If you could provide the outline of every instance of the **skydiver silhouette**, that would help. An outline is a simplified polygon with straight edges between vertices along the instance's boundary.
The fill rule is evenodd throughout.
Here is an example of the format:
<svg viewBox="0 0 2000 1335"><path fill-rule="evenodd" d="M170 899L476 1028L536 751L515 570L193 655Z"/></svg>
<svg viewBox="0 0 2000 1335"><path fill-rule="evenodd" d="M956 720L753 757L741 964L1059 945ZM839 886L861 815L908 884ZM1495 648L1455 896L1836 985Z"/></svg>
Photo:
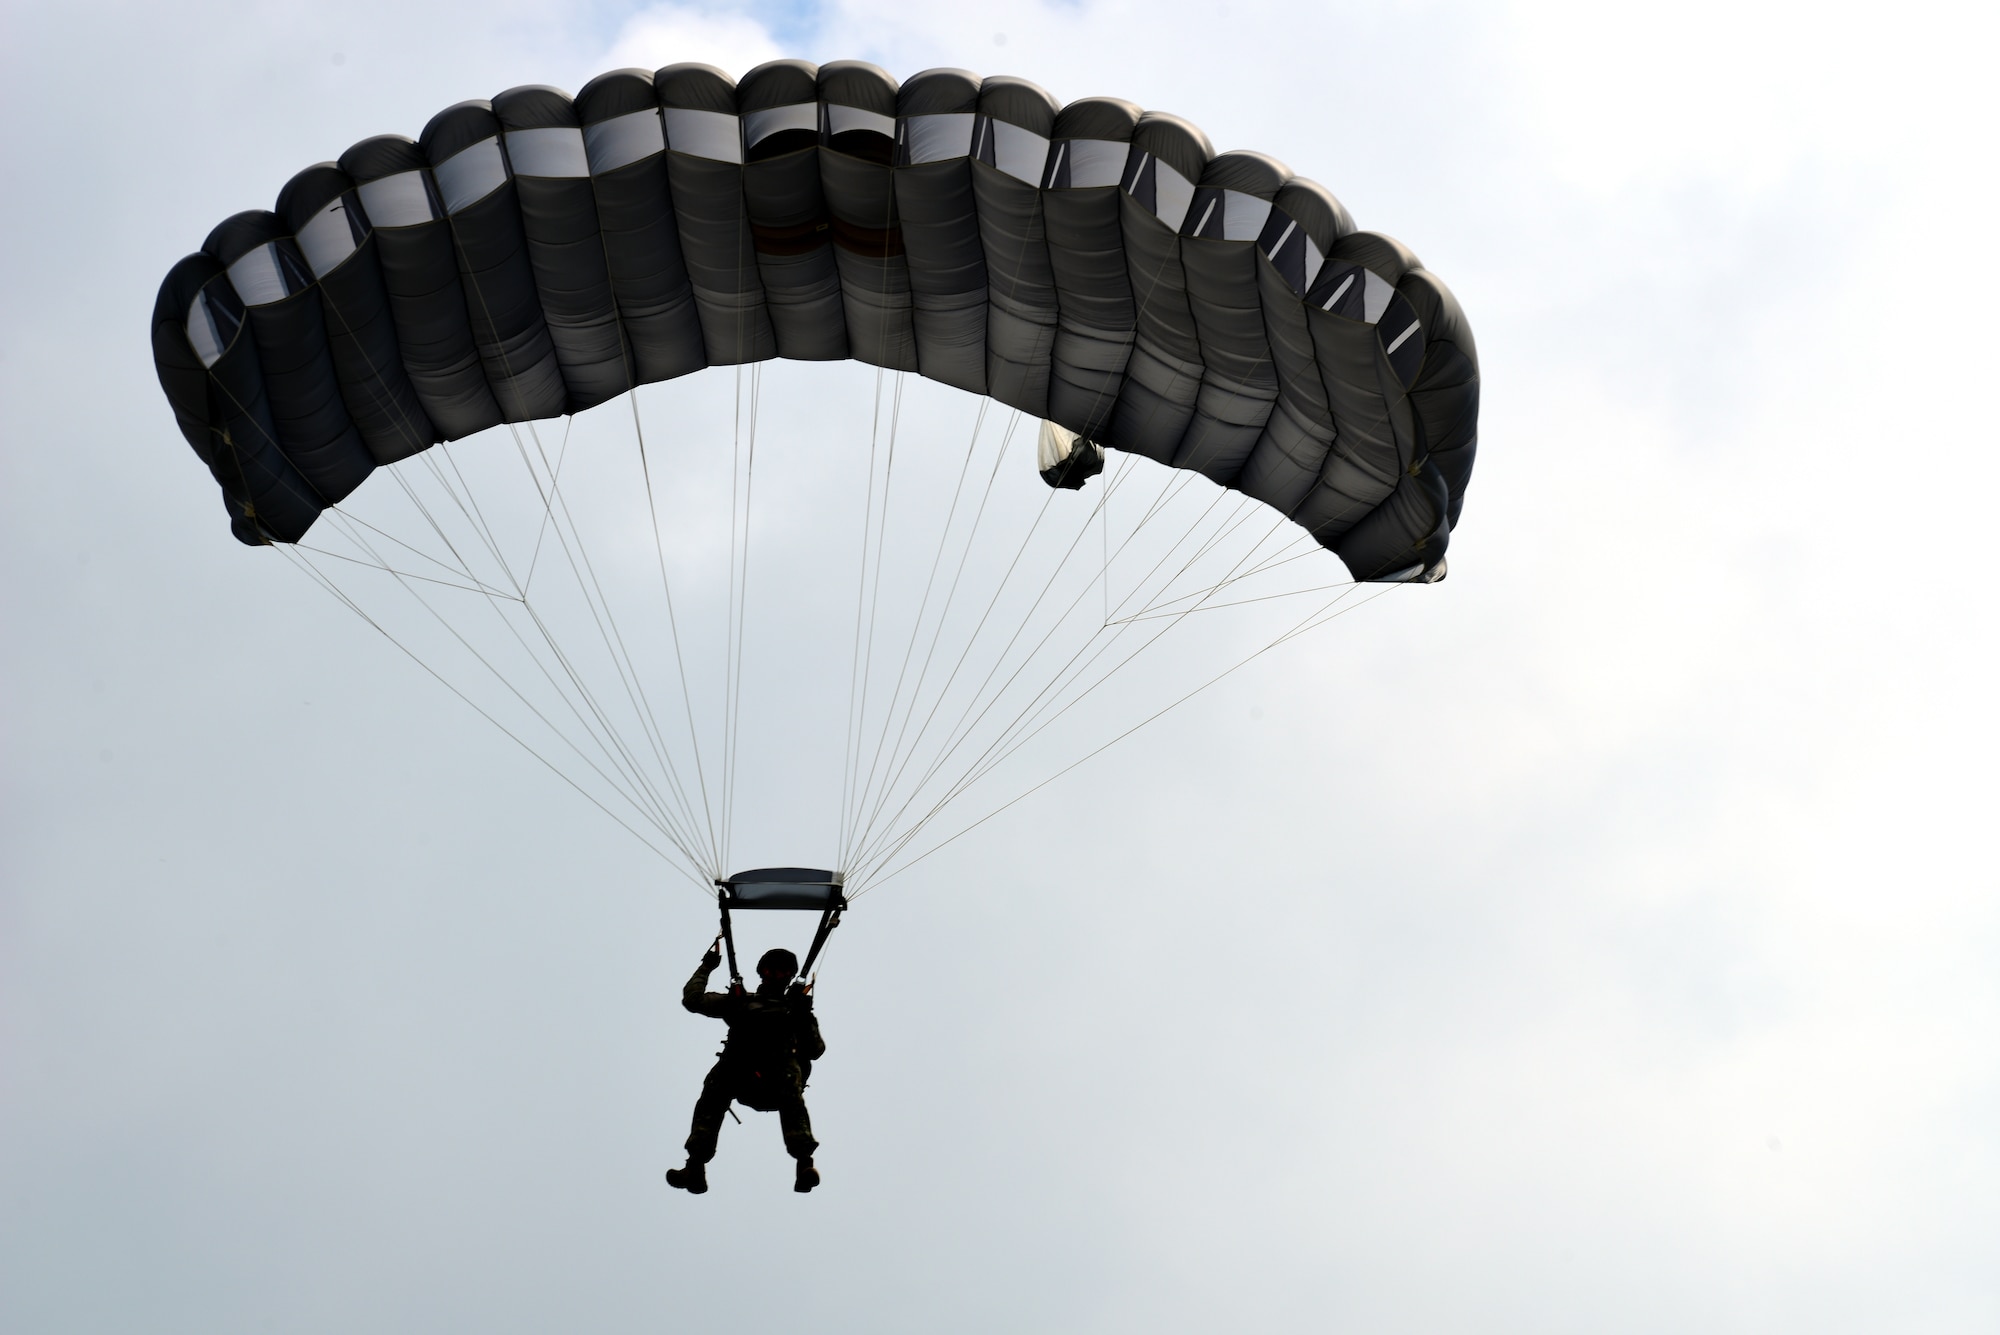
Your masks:
<svg viewBox="0 0 2000 1335"><path fill-rule="evenodd" d="M668 1185L700 1195L708 1190L705 1167L714 1154L723 1118L734 1101L754 1110L778 1112L785 1149L796 1161L794 1191L809 1192L821 1182L812 1157L817 1147L802 1093L813 1061L826 1049L813 1011L810 985L794 980L800 966L792 951L780 948L768 951L757 961L758 987L747 994L737 982L726 992L707 992L708 979L721 960L718 937L682 990L682 1004L687 1011L724 1020L728 1028L723 1048L705 1080L693 1112L685 1166L666 1172Z"/></svg>

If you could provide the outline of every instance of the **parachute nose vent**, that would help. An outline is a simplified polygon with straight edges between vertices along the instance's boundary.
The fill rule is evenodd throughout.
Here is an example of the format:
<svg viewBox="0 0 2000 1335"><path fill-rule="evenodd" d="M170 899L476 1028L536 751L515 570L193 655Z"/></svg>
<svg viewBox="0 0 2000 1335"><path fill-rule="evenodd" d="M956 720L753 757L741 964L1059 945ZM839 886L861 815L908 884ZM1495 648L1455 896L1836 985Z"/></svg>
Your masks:
<svg viewBox="0 0 2000 1335"><path fill-rule="evenodd" d="M1101 445L1053 422L1043 420L1037 446L1038 469L1043 480L1052 488L1080 490L1090 478L1102 473L1105 463L1105 451Z"/></svg>

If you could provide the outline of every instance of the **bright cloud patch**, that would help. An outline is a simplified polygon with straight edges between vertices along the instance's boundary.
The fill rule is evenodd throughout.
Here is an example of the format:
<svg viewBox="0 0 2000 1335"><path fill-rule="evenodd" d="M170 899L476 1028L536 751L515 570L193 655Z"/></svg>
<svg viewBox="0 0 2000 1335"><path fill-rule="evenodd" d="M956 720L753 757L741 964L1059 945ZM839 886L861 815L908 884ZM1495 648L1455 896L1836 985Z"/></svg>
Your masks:
<svg viewBox="0 0 2000 1335"><path fill-rule="evenodd" d="M690 61L712 64L736 75L783 54L768 29L753 19L741 15L710 13L674 5L659 5L640 12L627 21L601 63L602 68L641 67L651 69L669 64Z"/></svg>

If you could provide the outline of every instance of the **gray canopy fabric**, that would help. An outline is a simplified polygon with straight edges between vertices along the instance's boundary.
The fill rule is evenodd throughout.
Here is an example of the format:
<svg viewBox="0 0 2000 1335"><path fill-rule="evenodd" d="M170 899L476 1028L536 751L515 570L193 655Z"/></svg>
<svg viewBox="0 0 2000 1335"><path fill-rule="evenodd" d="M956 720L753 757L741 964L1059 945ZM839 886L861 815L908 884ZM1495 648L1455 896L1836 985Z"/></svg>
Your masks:
<svg viewBox="0 0 2000 1335"><path fill-rule="evenodd" d="M856 360L941 381L1246 493L1297 521L1363 580L1439 579L1474 461L1479 380L1473 335L1453 295L1396 240L1360 230L1329 191L1261 153L1217 153L1193 125L1110 97L1066 104L1024 80L931 69L901 84L867 63L776 60L733 80L705 64L610 72L575 96L535 85L441 111L416 139L379 135L293 177L274 209L232 216L165 277L152 320L156 369L185 436L220 484L236 535L245 543L293 542L380 466L495 425L574 413L656 380L765 359Z"/></svg>

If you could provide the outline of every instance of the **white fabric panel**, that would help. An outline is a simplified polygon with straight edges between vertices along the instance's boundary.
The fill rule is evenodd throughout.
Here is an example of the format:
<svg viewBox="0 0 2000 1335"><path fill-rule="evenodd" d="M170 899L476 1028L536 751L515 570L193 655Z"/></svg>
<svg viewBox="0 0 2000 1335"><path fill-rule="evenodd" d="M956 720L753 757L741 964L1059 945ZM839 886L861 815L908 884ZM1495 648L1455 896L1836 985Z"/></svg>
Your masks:
<svg viewBox="0 0 2000 1335"><path fill-rule="evenodd" d="M893 117L855 108L829 103L827 108L831 133L838 134L854 131L873 131L893 140L895 136L895 123Z"/></svg>
<svg viewBox="0 0 2000 1335"><path fill-rule="evenodd" d="M993 119L989 124L994 138L995 164L998 169L1031 185L1039 186L1047 163L1050 140L1031 131Z"/></svg>
<svg viewBox="0 0 2000 1335"><path fill-rule="evenodd" d="M589 167L593 174L607 173L663 151L667 145L658 110L642 110L586 126L583 133Z"/></svg>
<svg viewBox="0 0 2000 1335"><path fill-rule="evenodd" d="M1120 142L1085 139L1073 139L1066 142L1071 188L1086 188L1120 184L1129 155L1129 145Z"/></svg>
<svg viewBox="0 0 2000 1335"><path fill-rule="evenodd" d="M547 127L507 132L506 137L507 159L516 177L559 178L585 177L591 173L581 129L567 127Z"/></svg>
<svg viewBox="0 0 2000 1335"><path fill-rule="evenodd" d="M1272 207L1270 202L1249 194L1225 190L1223 205L1223 240L1258 240Z"/></svg>
<svg viewBox="0 0 2000 1335"><path fill-rule="evenodd" d="M906 118L903 124L909 150L909 162L913 165L968 156L971 149L971 140L975 117L972 113L947 113Z"/></svg>
<svg viewBox="0 0 2000 1335"><path fill-rule="evenodd" d="M1304 238L1305 256L1305 267L1302 290L1310 288L1315 280L1319 269L1323 266L1325 257L1309 234Z"/></svg>
<svg viewBox="0 0 2000 1335"><path fill-rule="evenodd" d="M219 338L203 294L198 294L191 304L186 324L186 333L191 344L205 367L211 367L226 349Z"/></svg>
<svg viewBox="0 0 2000 1335"><path fill-rule="evenodd" d="M475 143L437 165L434 172L447 213L456 213L487 196L507 181L507 171L497 137Z"/></svg>
<svg viewBox="0 0 2000 1335"><path fill-rule="evenodd" d="M1165 162L1156 159L1156 215L1176 232L1180 231L1190 207L1195 188L1194 184Z"/></svg>
<svg viewBox="0 0 2000 1335"><path fill-rule="evenodd" d="M356 248L345 199L336 199L307 222L297 235L297 241L316 277L323 277L344 262Z"/></svg>
<svg viewBox="0 0 2000 1335"><path fill-rule="evenodd" d="M740 164L743 160L743 148L738 118L724 113L667 107L663 112L668 146L675 151L713 160Z"/></svg>
<svg viewBox="0 0 2000 1335"><path fill-rule="evenodd" d="M290 295L278 263L275 243L269 243L247 253L227 268L230 281L245 304L251 306L275 303Z"/></svg>
<svg viewBox="0 0 2000 1335"><path fill-rule="evenodd" d="M1045 471L1063 462L1074 451L1079 434L1045 419L1041 424L1037 447L1037 471Z"/></svg>
<svg viewBox="0 0 2000 1335"><path fill-rule="evenodd" d="M746 148L754 145L770 135L781 131L799 129L818 131L818 102L787 105L748 113L741 117L743 143Z"/></svg>
<svg viewBox="0 0 2000 1335"><path fill-rule="evenodd" d="M1378 323L1394 292L1394 287L1371 270L1365 271L1364 302L1364 319L1371 324Z"/></svg>
<svg viewBox="0 0 2000 1335"><path fill-rule="evenodd" d="M382 228L417 225L433 221L436 217L421 171L410 171L385 177L360 185L359 193L365 211L372 225Z"/></svg>

